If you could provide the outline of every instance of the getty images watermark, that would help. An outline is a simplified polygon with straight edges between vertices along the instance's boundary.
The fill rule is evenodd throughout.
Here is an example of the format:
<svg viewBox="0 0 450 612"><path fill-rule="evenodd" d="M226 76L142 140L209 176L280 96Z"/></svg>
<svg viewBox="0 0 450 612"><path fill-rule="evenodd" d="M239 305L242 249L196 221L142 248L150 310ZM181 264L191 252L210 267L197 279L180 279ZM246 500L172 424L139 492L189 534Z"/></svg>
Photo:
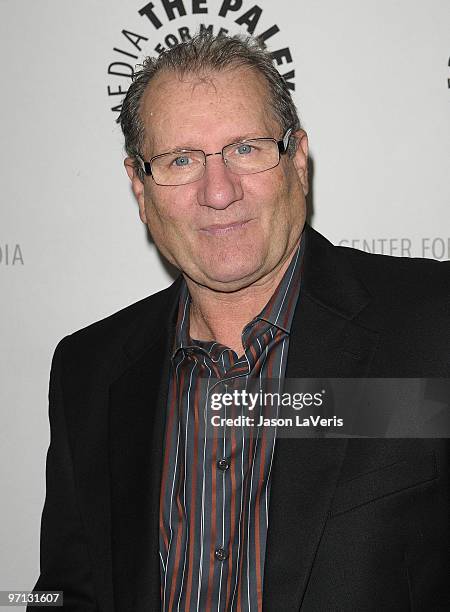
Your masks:
<svg viewBox="0 0 450 612"><path fill-rule="evenodd" d="M290 417L283 417L279 415L279 407L288 407L295 411L299 411L305 408L318 408L323 406L325 390L313 393L303 392L284 393L264 391L251 392L245 389L236 389L232 392L218 393L211 393L210 404L211 410L224 412L225 407L233 407L247 410L249 414L239 414L234 417L227 417L220 414L212 414L210 424L214 427L222 426L237 427L268 427L272 426L281 427L328 427L332 426L343 427L343 419L334 417L328 418L322 417L318 414L305 417L296 414Z"/></svg>
<svg viewBox="0 0 450 612"><path fill-rule="evenodd" d="M419 438L450 437L450 379L405 378L331 379L271 379L250 381L237 378L232 381L208 381L208 389L205 394L204 424L206 428L206 436L255 436L260 429L276 433L277 437L336 437Z"/></svg>

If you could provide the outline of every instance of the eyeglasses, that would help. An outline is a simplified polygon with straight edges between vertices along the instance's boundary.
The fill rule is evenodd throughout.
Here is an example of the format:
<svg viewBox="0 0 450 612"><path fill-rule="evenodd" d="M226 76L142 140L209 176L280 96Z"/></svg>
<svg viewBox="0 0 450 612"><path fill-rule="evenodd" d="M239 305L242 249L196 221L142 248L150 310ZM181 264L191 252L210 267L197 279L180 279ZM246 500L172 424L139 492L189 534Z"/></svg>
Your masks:
<svg viewBox="0 0 450 612"><path fill-rule="evenodd" d="M210 156L221 155L225 165L232 173L240 175L256 174L276 167L280 161L280 155L287 152L292 130L290 127L280 141L273 138L258 138L250 139L224 146L221 151L214 153L206 153L202 150L186 149L179 149L154 156L149 161L145 161L138 155L137 157L145 174L151 176L156 184L163 186L178 186L188 184L199 180L204 174L206 166L206 158Z"/></svg>

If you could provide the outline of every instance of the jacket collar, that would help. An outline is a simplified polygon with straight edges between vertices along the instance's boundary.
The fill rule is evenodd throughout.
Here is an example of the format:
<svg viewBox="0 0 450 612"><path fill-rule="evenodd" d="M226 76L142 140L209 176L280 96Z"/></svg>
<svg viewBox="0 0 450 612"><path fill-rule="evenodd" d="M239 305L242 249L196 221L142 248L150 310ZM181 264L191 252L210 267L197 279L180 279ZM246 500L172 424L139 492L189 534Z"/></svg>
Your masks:
<svg viewBox="0 0 450 612"><path fill-rule="evenodd" d="M181 273L172 284L168 288L157 294L148 298L148 302L149 306L145 313L145 319L140 318L136 323L135 329L130 335L124 345L123 349L130 363L135 361L154 345L161 341L163 335L168 341L168 337L175 328L177 310L180 292L184 281Z"/></svg>
<svg viewBox="0 0 450 612"><path fill-rule="evenodd" d="M351 319L357 316L370 301L371 297L367 289L352 267L345 250L336 247L323 236L308 225L305 225L305 246L303 291L317 304L346 319Z"/></svg>

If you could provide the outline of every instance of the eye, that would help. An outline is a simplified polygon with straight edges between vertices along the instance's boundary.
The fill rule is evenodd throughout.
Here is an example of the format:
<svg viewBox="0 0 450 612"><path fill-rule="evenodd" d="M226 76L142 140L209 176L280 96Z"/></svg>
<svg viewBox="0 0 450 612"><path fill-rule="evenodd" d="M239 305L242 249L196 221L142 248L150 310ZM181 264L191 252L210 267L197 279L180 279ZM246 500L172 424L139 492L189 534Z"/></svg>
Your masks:
<svg viewBox="0 0 450 612"><path fill-rule="evenodd" d="M181 156L176 158L175 158L172 163L174 165L178 167L184 167L189 165L192 161L188 156Z"/></svg>
<svg viewBox="0 0 450 612"><path fill-rule="evenodd" d="M254 148L250 145L246 143L242 143L244 144L240 144L236 149L237 154L240 155L248 155L253 149Z"/></svg>

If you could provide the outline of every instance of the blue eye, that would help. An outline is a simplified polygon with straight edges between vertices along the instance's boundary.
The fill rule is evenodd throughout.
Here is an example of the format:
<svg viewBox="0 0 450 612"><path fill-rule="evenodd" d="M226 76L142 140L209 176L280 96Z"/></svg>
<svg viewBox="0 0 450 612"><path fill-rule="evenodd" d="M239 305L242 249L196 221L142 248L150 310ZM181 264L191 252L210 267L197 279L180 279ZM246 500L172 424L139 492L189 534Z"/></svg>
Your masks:
<svg viewBox="0 0 450 612"><path fill-rule="evenodd" d="M189 165L190 161L190 158L186 156L183 156L176 158L173 162L176 166L181 167L183 167Z"/></svg>
<svg viewBox="0 0 450 612"><path fill-rule="evenodd" d="M244 143L244 144L239 145L236 150L239 155L246 155L252 152L252 146Z"/></svg>

